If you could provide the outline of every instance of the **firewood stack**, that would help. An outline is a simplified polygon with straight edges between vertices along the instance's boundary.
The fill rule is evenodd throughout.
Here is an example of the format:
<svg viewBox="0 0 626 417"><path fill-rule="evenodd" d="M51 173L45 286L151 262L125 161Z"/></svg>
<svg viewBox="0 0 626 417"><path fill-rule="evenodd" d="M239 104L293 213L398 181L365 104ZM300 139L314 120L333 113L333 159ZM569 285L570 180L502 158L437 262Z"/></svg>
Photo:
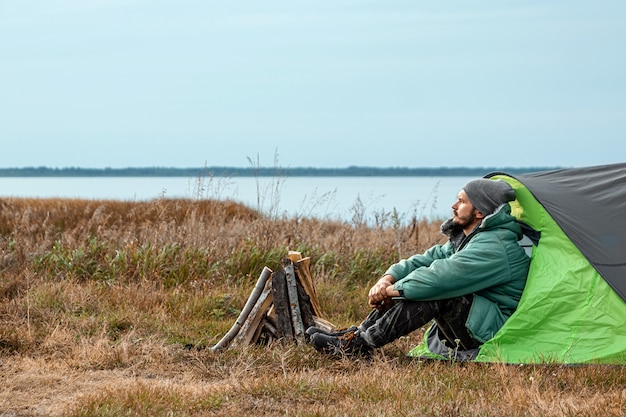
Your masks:
<svg viewBox="0 0 626 417"><path fill-rule="evenodd" d="M237 347L252 344L269 344L277 340L290 340L298 343L304 341L304 332L310 326L315 326L330 331L334 329L333 325L324 319L310 271L310 257L303 258L299 252L290 251L287 257L282 260L283 268L275 273L265 266L252 292L238 318L230 330L212 349L216 350L228 347Z"/></svg>

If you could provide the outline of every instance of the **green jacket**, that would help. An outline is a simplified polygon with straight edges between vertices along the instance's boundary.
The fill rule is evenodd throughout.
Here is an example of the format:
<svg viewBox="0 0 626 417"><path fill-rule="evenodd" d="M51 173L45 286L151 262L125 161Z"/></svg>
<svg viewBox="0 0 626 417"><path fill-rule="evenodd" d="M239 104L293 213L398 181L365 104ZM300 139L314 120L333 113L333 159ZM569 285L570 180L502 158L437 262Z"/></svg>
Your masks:
<svg viewBox="0 0 626 417"><path fill-rule="evenodd" d="M524 250L518 243L522 236L522 230L520 225L511 214L510 206L506 203L488 217L468 236L461 235L460 240L451 238L446 244L433 246L423 254L418 254L392 265L386 272L394 277L394 289L402 291L405 299L422 301L446 299L473 293L473 301L467 321L466 326L471 336L480 342L484 342L493 337L515 310L522 294L526 281L530 261Z"/></svg>

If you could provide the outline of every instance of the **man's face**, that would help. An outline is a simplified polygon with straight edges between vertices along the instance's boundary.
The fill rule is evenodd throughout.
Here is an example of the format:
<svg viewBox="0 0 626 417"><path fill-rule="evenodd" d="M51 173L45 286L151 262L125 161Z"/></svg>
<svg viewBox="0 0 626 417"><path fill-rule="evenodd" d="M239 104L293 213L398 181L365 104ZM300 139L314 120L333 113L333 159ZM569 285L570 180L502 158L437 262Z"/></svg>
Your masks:
<svg viewBox="0 0 626 417"><path fill-rule="evenodd" d="M453 213L453 222L464 228L473 225L477 222L476 216L478 212L470 201L467 195L464 190L461 190L457 197L457 201L452 205Z"/></svg>

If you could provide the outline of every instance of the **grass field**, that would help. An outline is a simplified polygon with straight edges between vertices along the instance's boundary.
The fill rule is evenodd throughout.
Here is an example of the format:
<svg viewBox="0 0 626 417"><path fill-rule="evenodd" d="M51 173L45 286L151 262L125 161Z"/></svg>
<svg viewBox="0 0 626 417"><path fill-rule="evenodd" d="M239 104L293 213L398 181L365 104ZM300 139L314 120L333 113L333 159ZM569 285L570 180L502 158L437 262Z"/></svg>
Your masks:
<svg viewBox="0 0 626 417"><path fill-rule="evenodd" d="M271 219L232 202L158 199L146 202L33 199L4 199L0 205L0 416L477 416L626 416L626 372L625 367L537 365L470 364L416 361L403 355L421 340L423 329L376 352L372 361L331 360L307 346L288 342L219 351L208 350L231 328L264 266L277 269L289 249L311 257L311 270L326 319L341 327L355 323L367 313L365 293L390 263L442 241L438 224L400 215L393 211L373 214L375 221L347 223L309 219Z"/></svg>

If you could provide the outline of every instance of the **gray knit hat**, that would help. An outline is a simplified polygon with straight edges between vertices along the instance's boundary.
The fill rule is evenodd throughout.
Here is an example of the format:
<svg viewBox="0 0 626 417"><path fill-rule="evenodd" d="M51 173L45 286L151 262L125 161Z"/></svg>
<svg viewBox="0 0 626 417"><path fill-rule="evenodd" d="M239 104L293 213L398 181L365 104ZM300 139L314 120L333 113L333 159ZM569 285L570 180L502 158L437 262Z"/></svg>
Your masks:
<svg viewBox="0 0 626 417"><path fill-rule="evenodd" d="M471 202L482 214L486 216L493 213L499 206L515 199L516 195L515 190L506 182L502 180L493 180L482 178L468 182L463 188Z"/></svg>

